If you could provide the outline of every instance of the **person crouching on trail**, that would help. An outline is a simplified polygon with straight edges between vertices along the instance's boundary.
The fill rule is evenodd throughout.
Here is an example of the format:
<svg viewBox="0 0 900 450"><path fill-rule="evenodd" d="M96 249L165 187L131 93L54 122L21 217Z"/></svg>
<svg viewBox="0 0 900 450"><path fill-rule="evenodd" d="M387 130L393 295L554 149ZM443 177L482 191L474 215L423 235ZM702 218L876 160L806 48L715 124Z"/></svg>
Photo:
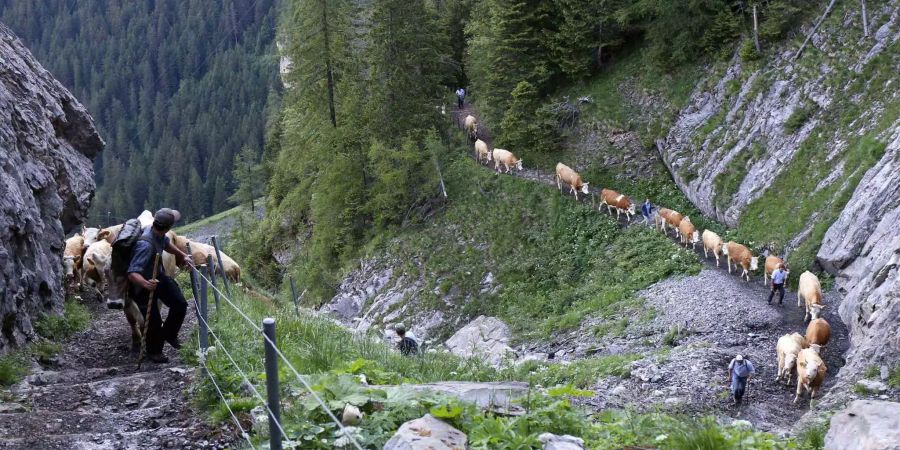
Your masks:
<svg viewBox="0 0 900 450"><path fill-rule="evenodd" d="M785 285L788 273L783 263L778 266L778 268L772 272L771 279L771 291L766 304L771 304L776 291L779 292L779 305L783 304L783 300L785 293L784 285Z"/></svg>
<svg viewBox="0 0 900 450"><path fill-rule="evenodd" d="M398 345L401 354L409 356L418 354L418 344L415 339L406 335L406 331L405 326L399 324L395 326L395 330L396 334L400 337L400 341Z"/></svg>
<svg viewBox="0 0 900 450"><path fill-rule="evenodd" d="M145 228L139 240L135 243L131 261L128 267L128 275L131 297L137 305L143 318L147 316L147 307L151 307L146 341L147 359L157 363L164 363L169 361L163 354L163 346L166 341L176 350L181 347L178 335L186 313L187 303L177 283L166 274L162 264L158 264L156 280L153 279L154 261L164 250L174 255L179 266L189 262L189 257L170 242L166 234L180 217L180 212L165 207L155 214L152 226ZM169 312L163 325L158 306L154 303L157 298L169 307Z"/></svg>
<svg viewBox="0 0 900 450"><path fill-rule="evenodd" d="M728 376L731 381L731 389L735 405L740 405L746 390L747 385L755 370L752 364L749 360L745 360L742 355L738 354L728 365Z"/></svg>

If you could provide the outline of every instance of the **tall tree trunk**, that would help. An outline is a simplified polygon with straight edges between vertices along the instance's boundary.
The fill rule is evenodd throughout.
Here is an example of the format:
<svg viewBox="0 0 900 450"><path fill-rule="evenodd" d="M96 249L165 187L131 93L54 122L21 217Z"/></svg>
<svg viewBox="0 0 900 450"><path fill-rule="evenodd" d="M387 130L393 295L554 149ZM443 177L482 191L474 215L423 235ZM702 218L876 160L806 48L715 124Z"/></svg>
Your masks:
<svg viewBox="0 0 900 450"><path fill-rule="evenodd" d="M602 67L603 46L602 35L602 23L597 26L597 37L598 43L596 51L596 66L598 69Z"/></svg>
<svg viewBox="0 0 900 450"><path fill-rule="evenodd" d="M825 11L819 20L815 25L793 57L792 59L795 60L801 55L806 45L807 45L811 38L827 17L831 11L836 1L837 0L831 0L827 6Z"/></svg>
<svg viewBox="0 0 900 450"><path fill-rule="evenodd" d="M335 106L334 83L332 60L332 56L330 48L330 31L328 25L327 4L327 0L322 0L322 12L324 39L326 58L326 68L327 86L329 101L330 117L333 127L336 127L336 113Z"/></svg>
<svg viewBox="0 0 900 450"><path fill-rule="evenodd" d="M754 3L752 12L753 16L753 34L754 42L757 53L761 53L761 49L759 41L758 26L757 9L757 5L758 4Z"/></svg>
<svg viewBox="0 0 900 450"><path fill-rule="evenodd" d="M862 21L863 25L864 37L869 37L869 31L867 17L867 11L866 4L865 0L860 0L861 4L861 9Z"/></svg>

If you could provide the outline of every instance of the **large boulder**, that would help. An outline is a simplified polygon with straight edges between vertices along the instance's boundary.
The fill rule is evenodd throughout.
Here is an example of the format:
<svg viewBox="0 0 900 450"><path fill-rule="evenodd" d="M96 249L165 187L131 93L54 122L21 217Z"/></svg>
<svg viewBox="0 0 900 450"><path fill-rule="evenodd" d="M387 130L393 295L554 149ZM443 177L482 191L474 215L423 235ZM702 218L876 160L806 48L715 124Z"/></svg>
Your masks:
<svg viewBox="0 0 900 450"><path fill-rule="evenodd" d="M508 414L515 414L523 412L523 408L512 400L527 395L528 384L520 382L478 382L448 381L423 384L407 384L396 386L384 386L383 389L396 389L437 392L457 398L465 402L473 404L483 409L488 409Z"/></svg>
<svg viewBox="0 0 900 450"><path fill-rule="evenodd" d="M862 450L900 450L900 403L886 401L866 400L856 400L850 406L834 415L831 420L830 427L825 440L825 450L843 450L847 449Z"/></svg>
<svg viewBox="0 0 900 450"><path fill-rule="evenodd" d="M507 325L499 319L482 315L455 333L445 344L451 353L464 358L475 357L482 359L492 366L499 366L506 357L514 357L515 353L509 345L511 334Z"/></svg>
<svg viewBox="0 0 900 450"><path fill-rule="evenodd" d="M465 450L467 446L467 435L428 414L421 418L406 422L399 428L395 434L384 446L383 450Z"/></svg>
<svg viewBox="0 0 900 450"><path fill-rule="evenodd" d="M584 441L580 438L568 435L557 435L550 433L544 433L539 436L539 440L543 445L543 450L584 450Z"/></svg>
<svg viewBox="0 0 900 450"><path fill-rule="evenodd" d="M91 117L80 103L34 59L32 55L6 26L0 24L0 321L3 325L0 334L0 354L10 347L24 342L33 334L32 319L44 313L61 310L64 298L64 290L61 264L65 233L83 222L95 191L93 159L104 146Z"/></svg>

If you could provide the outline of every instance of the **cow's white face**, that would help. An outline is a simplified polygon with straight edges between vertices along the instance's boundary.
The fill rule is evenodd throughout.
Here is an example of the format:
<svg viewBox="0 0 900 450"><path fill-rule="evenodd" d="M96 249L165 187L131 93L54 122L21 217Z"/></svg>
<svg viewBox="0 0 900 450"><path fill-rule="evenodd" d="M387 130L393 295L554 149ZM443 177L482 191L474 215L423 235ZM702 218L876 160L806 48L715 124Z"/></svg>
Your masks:
<svg viewBox="0 0 900 450"><path fill-rule="evenodd" d="M723 255L728 256L729 254L727 244L726 246L723 242L722 247L722 249L721 250Z"/></svg>
<svg viewBox="0 0 900 450"><path fill-rule="evenodd" d="M523 170L523 164L522 160L518 160L516 164L516 169L519 171Z"/></svg>
<svg viewBox="0 0 900 450"><path fill-rule="evenodd" d="M700 238L699 235L699 231L694 231L693 233L691 242L694 243L695 243L699 242Z"/></svg>
<svg viewBox="0 0 900 450"><path fill-rule="evenodd" d="M754 271L758 269L758 263L759 257L751 257L750 270Z"/></svg>
<svg viewBox="0 0 900 450"><path fill-rule="evenodd" d="M825 308L825 305L819 304L812 304L810 310L811 308L810 313L812 320L814 320L820 318L822 310Z"/></svg>
<svg viewBox="0 0 900 450"><path fill-rule="evenodd" d="M65 276L69 279L74 278L75 260L75 256L64 256L63 261L63 265L65 272Z"/></svg>
<svg viewBox="0 0 900 450"><path fill-rule="evenodd" d="M97 237L100 230L97 228L84 228L83 231L84 242L83 247L86 250L89 246L97 241L98 237Z"/></svg>
<svg viewBox="0 0 900 450"><path fill-rule="evenodd" d="M583 184L581 188L581 192L585 194L589 194L589 189L588 187L589 183L583 183Z"/></svg>
<svg viewBox="0 0 900 450"><path fill-rule="evenodd" d="M633 202L629 205L628 210L628 212L633 215L636 214L636 207L634 203Z"/></svg>
<svg viewBox="0 0 900 450"><path fill-rule="evenodd" d="M806 363L806 367L802 370L808 380L810 381L816 377L819 367L819 361L815 360L808 360Z"/></svg>
<svg viewBox="0 0 900 450"><path fill-rule="evenodd" d="M794 368L797 359L797 355L792 353L788 353L790 354L785 355L784 370L789 372L790 370Z"/></svg>

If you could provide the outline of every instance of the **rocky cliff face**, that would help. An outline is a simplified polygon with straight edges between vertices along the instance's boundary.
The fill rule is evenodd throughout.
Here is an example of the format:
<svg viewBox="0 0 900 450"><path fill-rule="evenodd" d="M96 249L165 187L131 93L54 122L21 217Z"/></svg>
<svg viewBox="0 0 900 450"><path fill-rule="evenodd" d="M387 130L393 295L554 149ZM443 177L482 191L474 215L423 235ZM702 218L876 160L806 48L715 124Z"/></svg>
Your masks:
<svg viewBox="0 0 900 450"><path fill-rule="evenodd" d="M92 118L71 94L44 69L6 26L0 24L0 321L0 353L12 345L23 343L32 332L32 320L40 313L60 308L63 298L61 259L64 243L64 231L78 225L86 215L95 187L92 161L104 144L93 124Z"/></svg>
<svg viewBox="0 0 900 450"><path fill-rule="evenodd" d="M893 366L900 357L900 283L896 266L900 255L900 95L897 85L900 68L900 11L895 2L882 2L871 8L872 34L863 38L858 5L838 5L811 40L803 56L793 59L800 39L789 40L774 59L760 63L736 60L696 88L688 107L683 110L667 137L657 143L661 155L680 188L705 213L740 229L755 221L754 226L783 227L784 223L764 214L766 209L790 205L780 217L797 216L802 223L783 244L788 254L809 239L813 249L822 240L815 258L819 266L836 277L837 295L827 294L827 301L839 309L841 318L850 328L852 346L840 375L846 384L855 381L871 365ZM812 28L812 22L801 30L805 34ZM846 385L832 391L846 391Z"/></svg>

